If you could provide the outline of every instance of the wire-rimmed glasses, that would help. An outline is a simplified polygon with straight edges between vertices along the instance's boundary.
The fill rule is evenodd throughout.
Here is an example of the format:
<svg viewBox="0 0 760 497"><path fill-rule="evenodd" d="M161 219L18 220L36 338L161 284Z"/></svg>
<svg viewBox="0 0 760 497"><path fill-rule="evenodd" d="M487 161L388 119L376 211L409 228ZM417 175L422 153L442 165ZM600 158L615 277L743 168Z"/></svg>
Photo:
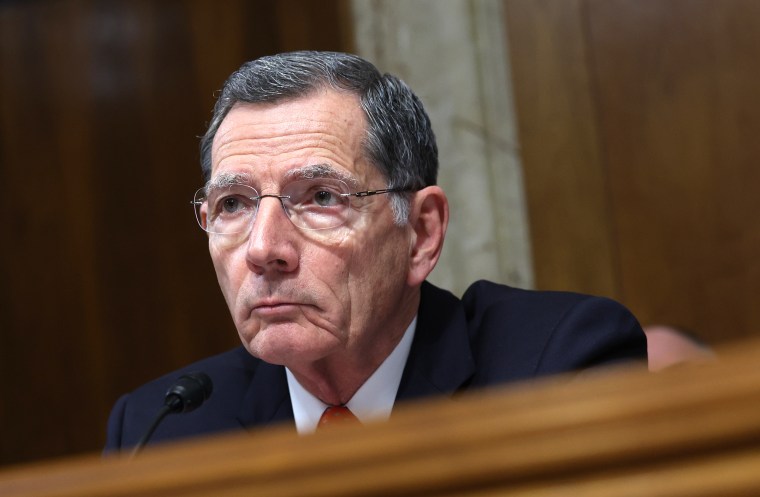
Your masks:
<svg viewBox="0 0 760 497"><path fill-rule="evenodd" d="M247 232L254 220L261 200L268 197L279 199L288 218L298 228L311 231L327 230L346 225L352 214L352 199L382 194L411 191L405 188L390 188L357 192L351 192L347 184L339 179L321 177L293 181L284 186L280 194L261 194L252 187L244 184L236 183L203 187L196 191L192 202L198 223L203 230L211 234L226 235L235 235Z"/></svg>

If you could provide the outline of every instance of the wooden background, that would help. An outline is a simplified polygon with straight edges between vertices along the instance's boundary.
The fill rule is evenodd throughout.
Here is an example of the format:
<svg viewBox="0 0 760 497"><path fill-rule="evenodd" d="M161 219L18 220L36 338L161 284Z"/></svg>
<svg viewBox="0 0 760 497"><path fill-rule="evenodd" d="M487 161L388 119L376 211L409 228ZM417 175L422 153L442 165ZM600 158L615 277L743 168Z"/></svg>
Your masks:
<svg viewBox="0 0 760 497"><path fill-rule="evenodd" d="M4 382L0 411L0 465L101 448L107 413L118 395L153 377L239 343L209 262L204 236L196 226L188 200L202 181L196 149L213 104L213 93L240 63L263 54L302 48L352 50L349 9L346 1L142 0L0 2L0 208L4 221L0 245L0 373ZM759 155L760 113L759 104L760 3L750 0L504 0L538 287L584 291L616 297L634 310L644 324L661 321L688 326L715 344L760 333L760 282Z"/></svg>
<svg viewBox="0 0 760 497"><path fill-rule="evenodd" d="M111 1L47 1L3 3L0 9L0 211L4 220L0 246L0 375L4 382L0 405L0 464L96 449L103 445L107 413L118 395L189 362L240 344L217 284L202 231L197 227L189 201L202 182L198 156L198 139L211 115L214 94L226 77L244 61L264 54L296 49L349 49L345 5L339 2L117 0Z"/></svg>
<svg viewBox="0 0 760 497"><path fill-rule="evenodd" d="M538 288L562 288L612 296L628 305L644 324L663 323L683 326L716 344L760 334L760 145L756 137L760 134L760 2L752 0L504 0L526 184L536 280Z"/></svg>

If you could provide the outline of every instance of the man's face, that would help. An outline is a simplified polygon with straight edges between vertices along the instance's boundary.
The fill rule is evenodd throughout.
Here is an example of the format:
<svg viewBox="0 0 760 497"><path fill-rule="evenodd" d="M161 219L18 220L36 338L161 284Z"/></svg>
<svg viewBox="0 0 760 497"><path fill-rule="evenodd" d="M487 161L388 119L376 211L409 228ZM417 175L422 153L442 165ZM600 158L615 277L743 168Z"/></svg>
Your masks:
<svg viewBox="0 0 760 497"><path fill-rule="evenodd" d="M307 231L297 228L288 219L278 198L262 198L249 236L234 245L223 235L210 234L209 246L217 277L243 343L255 357L295 369L333 358L344 363L359 360L375 361L374 354L388 354L416 311L415 294L406 283L412 230L394 224L387 194L352 201L352 217L345 225L326 231ZM212 146L212 180L228 177L243 181L261 194L277 194L302 171L318 169L346 179L351 191L385 188L387 184L378 170L363 158L362 141L365 135L365 119L356 96L332 91L320 91L305 97L276 104L237 104L222 122Z"/></svg>

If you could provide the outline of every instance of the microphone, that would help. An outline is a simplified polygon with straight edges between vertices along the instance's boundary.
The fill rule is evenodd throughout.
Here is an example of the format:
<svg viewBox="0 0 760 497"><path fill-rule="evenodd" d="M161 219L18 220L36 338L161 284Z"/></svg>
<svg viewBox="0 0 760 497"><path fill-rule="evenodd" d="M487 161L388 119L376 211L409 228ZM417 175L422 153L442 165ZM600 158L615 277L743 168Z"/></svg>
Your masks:
<svg viewBox="0 0 760 497"><path fill-rule="evenodd" d="M209 398L213 390L213 384L209 376L202 372L193 372L182 375L168 390L165 396L163 407L159 410L158 414L149 428L134 448L131 455L133 457L140 452L147 443L154 432L163 419L169 414L174 413L190 412L201 406L205 400Z"/></svg>

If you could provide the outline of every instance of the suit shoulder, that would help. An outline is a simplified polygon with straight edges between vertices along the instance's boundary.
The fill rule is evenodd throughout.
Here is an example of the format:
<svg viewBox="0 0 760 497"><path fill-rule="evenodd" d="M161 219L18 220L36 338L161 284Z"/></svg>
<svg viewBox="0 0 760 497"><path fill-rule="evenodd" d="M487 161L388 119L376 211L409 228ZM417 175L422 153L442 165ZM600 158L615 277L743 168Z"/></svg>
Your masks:
<svg viewBox="0 0 760 497"><path fill-rule="evenodd" d="M560 291L544 291L521 289L485 280L479 280L472 284L465 292L462 298L466 311L470 316L483 312L500 312L511 313L518 312L523 315L536 311L544 316L562 314L569 308L582 302L605 306L622 308L623 306L612 299L572 292Z"/></svg>
<svg viewBox="0 0 760 497"><path fill-rule="evenodd" d="M523 290L486 281L478 281L469 288L462 299L467 317L468 325L475 348L480 351L481 360L504 363L503 358L509 357L506 363L524 364L524 370L533 375L575 370L602 364L646 357L646 342L641 328L633 314L621 304L611 299L570 292Z"/></svg>
<svg viewBox="0 0 760 497"><path fill-rule="evenodd" d="M137 388L131 393L132 397L147 394L152 397L160 394L162 399L166 389L182 375L191 372L203 372L209 376L214 384L219 384L232 376L238 378L241 374L248 376L254 372L260 361L249 354L244 347L240 346L235 348L197 361L181 368L168 373L148 382Z"/></svg>
<svg viewBox="0 0 760 497"><path fill-rule="evenodd" d="M235 420L235 416L250 380L259 368L260 360L253 357L242 346L198 361L148 382L121 397L112 409L108 422L106 451L115 451L134 445L153 421L159 408L163 405L167 390L181 375L192 372L203 372L210 377L214 386L214 393L200 409L176 418L170 423L165 423L153 434L152 442L167 439L231 429L240 426Z"/></svg>

